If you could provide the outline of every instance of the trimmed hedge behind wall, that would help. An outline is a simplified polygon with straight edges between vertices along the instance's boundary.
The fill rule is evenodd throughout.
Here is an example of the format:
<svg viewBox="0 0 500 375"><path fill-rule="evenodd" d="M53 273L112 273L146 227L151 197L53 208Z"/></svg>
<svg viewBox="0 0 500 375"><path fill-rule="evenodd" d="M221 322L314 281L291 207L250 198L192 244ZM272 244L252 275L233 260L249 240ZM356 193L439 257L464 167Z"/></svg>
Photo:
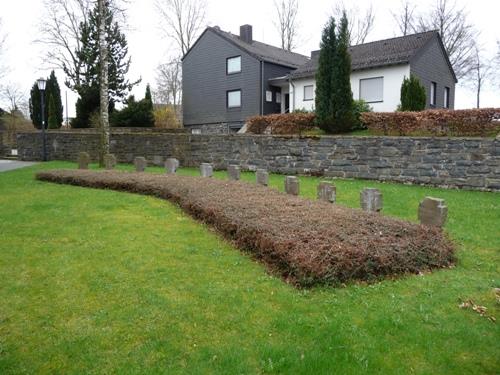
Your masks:
<svg viewBox="0 0 500 375"><path fill-rule="evenodd" d="M178 158L183 166L197 167L201 162L210 162L220 169L225 168L230 164L237 164L248 170L264 168L272 172L287 174L308 174L335 177L382 180L482 190L500 191L500 140L479 138L348 137L319 137L228 135L207 135L135 133L114 133L111 139L111 152L116 155L119 162L132 162L135 156L145 156L150 164L163 165L165 158L172 157ZM98 155L99 137L98 133L54 131L48 133L49 160L76 160L79 152L87 151L95 161ZM18 135L19 158L23 160L41 160L41 139L36 133L23 133Z"/></svg>

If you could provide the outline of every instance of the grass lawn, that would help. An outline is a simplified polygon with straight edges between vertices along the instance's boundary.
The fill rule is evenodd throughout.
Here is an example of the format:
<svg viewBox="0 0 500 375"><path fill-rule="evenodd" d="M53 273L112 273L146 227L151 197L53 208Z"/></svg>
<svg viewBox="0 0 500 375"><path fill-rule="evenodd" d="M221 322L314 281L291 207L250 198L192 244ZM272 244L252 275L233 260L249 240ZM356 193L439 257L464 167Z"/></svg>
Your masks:
<svg viewBox="0 0 500 375"><path fill-rule="evenodd" d="M493 288L499 287L500 241L500 194L458 191L351 180L336 180L338 204L359 207L359 191L364 187L379 187L384 195L384 214L416 221L418 201L428 195L444 198L449 206L449 219L446 229L458 245L458 263L455 268L368 285L355 284L340 288L296 289L269 275L266 270L205 226L197 223L172 204L155 198L117 192L58 185L35 181L32 176L36 170L76 166L65 162L51 162L46 164L0 174L0 373L54 373L77 374L87 373L244 374L275 373L298 374L350 374L369 373L392 374L494 374L500 372L500 322L494 323L472 311L458 308L460 301L469 299L488 308L488 314L500 319L500 304L496 302ZM301 177L301 194L313 199L319 178ZM271 175L271 187L282 189L283 176ZM181 169L179 174L199 174L195 169ZM241 178L254 182L253 173L244 173ZM161 172L160 168L149 168L150 172ZM216 177L225 177L225 172L217 172Z"/></svg>

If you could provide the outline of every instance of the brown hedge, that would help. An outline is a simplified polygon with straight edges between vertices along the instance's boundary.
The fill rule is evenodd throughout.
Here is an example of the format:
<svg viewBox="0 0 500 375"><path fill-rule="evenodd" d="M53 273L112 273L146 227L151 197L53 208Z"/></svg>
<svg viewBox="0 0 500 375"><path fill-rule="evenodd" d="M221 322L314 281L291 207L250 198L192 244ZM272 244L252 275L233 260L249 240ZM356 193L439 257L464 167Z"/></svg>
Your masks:
<svg viewBox="0 0 500 375"><path fill-rule="evenodd" d="M427 110L419 112L390 112L384 113L370 112L362 113L361 120L366 127L374 134L402 136L492 136L500 132L500 109L490 108L488 109L452 110Z"/></svg>
<svg viewBox="0 0 500 375"><path fill-rule="evenodd" d="M276 135L295 134L300 134L304 131L315 127L315 113L289 113L287 114L276 114L261 116L256 116L252 117L247 120L247 132L253 134L272 134Z"/></svg>
<svg viewBox="0 0 500 375"><path fill-rule="evenodd" d="M152 195L175 202L194 217L212 226L231 240L240 248L250 252L269 267L289 281L306 287L318 284L335 284L353 280L373 281L386 276L408 273L415 273L433 268L450 266L454 260L452 244L440 230L353 209L287 195L265 187L247 183L206 178L109 171L58 170L38 173L37 178L44 181Z"/></svg>

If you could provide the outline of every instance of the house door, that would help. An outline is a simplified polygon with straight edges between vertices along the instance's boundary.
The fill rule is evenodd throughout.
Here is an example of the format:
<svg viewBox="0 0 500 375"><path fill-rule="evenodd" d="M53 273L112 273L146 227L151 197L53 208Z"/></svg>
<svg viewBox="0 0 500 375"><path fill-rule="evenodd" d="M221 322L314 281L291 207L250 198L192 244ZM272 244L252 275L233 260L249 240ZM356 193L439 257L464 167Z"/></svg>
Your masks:
<svg viewBox="0 0 500 375"><path fill-rule="evenodd" d="M289 113L290 111L290 94L288 93L286 94L285 95L285 109L284 113Z"/></svg>

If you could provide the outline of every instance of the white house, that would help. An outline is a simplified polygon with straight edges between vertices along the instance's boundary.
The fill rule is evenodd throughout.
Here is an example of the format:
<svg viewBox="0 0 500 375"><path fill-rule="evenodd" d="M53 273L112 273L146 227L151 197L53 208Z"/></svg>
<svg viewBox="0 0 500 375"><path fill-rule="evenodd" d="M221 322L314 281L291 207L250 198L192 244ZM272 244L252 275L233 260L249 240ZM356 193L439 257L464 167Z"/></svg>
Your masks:
<svg viewBox="0 0 500 375"><path fill-rule="evenodd" d="M413 74L419 79L426 89L427 97L427 108L454 108L454 98L456 77L437 31L432 31L368 43L350 47L349 51L351 56L352 71L350 79L353 99L364 99L376 112L386 112L395 111L400 103L400 91L403 80ZM295 110L314 110L316 85L315 76L318 65L319 51L313 51L309 62L291 72L286 76L271 79L272 84L281 87L281 95L286 98L281 103L281 113L291 112Z"/></svg>

